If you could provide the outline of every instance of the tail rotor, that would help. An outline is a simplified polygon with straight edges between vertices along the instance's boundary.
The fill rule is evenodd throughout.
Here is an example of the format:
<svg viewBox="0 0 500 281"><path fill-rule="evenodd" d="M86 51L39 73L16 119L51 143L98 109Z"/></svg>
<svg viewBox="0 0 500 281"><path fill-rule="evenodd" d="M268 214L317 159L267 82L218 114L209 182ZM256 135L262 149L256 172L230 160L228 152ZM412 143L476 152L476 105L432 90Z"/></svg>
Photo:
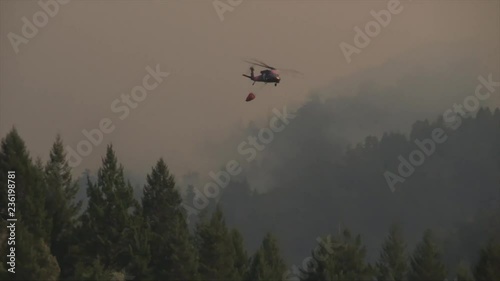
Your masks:
<svg viewBox="0 0 500 281"><path fill-rule="evenodd" d="M250 66L250 75L244 74L241 75L248 78L250 78L253 82L254 80L254 85L255 83L254 69L253 65L251 68Z"/></svg>

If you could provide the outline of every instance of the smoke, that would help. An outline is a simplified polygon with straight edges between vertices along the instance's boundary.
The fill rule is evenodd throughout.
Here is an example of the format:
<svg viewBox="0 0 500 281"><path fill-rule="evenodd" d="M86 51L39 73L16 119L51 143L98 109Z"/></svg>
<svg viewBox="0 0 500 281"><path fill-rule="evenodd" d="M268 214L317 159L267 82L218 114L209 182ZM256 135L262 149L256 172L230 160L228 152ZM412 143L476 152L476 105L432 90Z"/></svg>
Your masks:
<svg viewBox="0 0 500 281"><path fill-rule="evenodd" d="M336 233L339 226L346 226L361 234L368 248L370 259L375 258L379 247L391 223L411 218L415 225L405 224L410 233L410 246L418 240L424 227L439 225L440 221L432 217L432 213L443 211L443 218L451 218L459 213L444 211L445 205L428 211L417 206L430 195L421 193L420 201L411 209L405 208L404 202L411 202L410 194L393 196L387 187L370 189L362 178L377 178L378 171L370 172L370 163L366 163L368 174L358 174L339 182L338 176L353 171L344 171L343 157L348 147L352 147L371 136L381 137L384 132L400 132L407 135L417 120L437 120L445 109L463 101L464 97L474 93L478 76L494 72L494 77L498 77L498 70L485 67L479 58L466 52L467 48L451 48L447 46L434 47L426 50L419 50L393 59L380 66L345 77L338 78L325 88L313 91L308 101L296 109L297 117L257 155L257 160L244 167L244 180L235 180L224 190L222 200L230 224L242 229L250 251L257 248L263 235L268 231L275 232L281 240L288 261L298 262L308 255L315 237L327 233ZM241 156L234 153L239 142L260 129L258 124L235 133L234 144L226 143L217 151L222 155L236 159ZM491 98L488 103L480 106L498 106L499 98ZM246 196L248 189L258 191L261 195Z"/></svg>

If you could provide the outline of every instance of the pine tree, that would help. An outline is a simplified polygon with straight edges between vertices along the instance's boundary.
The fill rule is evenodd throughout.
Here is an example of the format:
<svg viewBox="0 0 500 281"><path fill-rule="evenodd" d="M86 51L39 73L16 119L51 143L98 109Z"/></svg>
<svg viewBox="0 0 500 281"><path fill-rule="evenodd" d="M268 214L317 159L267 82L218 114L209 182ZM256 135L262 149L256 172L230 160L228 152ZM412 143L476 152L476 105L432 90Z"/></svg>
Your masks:
<svg viewBox="0 0 500 281"><path fill-rule="evenodd" d="M359 234L353 237L350 231L348 229L344 230L336 261L336 273L338 280L371 280L374 276L374 270L370 265L366 263L366 249L363 245Z"/></svg>
<svg viewBox="0 0 500 281"><path fill-rule="evenodd" d="M50 252L50 249L43 239L32 234L21 224L16 227L16 243L16 256L16 267L15 278L18 280L59 280L60 269L56 259Z"/></svg>
<svg viewBox="0 0 500 281"><path fill-rule="evenodd" d="M227 228L222 211L218 205L215 211L209 221L204 217L197 226L196 233L196 241L198 250L199 262L198 272L201 280L232 280L237 278L237 271L235 267L235 252L231 237Z"/></svg>
<svg viewBox="0 0 500 281"><path fill-rule="evenodd" d="M208 210L205 209L200 212L200 210L196 209L194 205L193 204L195 196L194 188L196 188L192 185L187 185L184 197L184 201L182 204L186 212L186 218L189 230L194 229L195 229L199 222L200 217Z"/></svg>
<svg viewBox="0 0 500 281"><path fill-rule="evenodd" d="M15 184L15 216L19 223L23 224L29 232L36 236L44 239L48 239L48 222L45 207L46 185L43 173L32 161L27 150L24 142L14 127L1 142L0 147L0 192L7 195L8 177L8 171L15 171L15 178L11 179ZM14 212L8 212L9 202L7 196L0 196L0 215L5 219L12 216Z"/></svg>
<svg viewBox="0 0 500 281"><path fill-rule="evenodd" d="M139 205L133 197L133 189L129 182L126 182L123 173L123 166L119 165L113 149L110 144L107 148L106 155L102 161L102 166L98 172L97 182L93 183L88 176L88 183L87 194L89 198L88 206L82 217L81 239L84 249L85 265L91 266L96 256L101 257L100 263L106 271L120 271L127 267L131 260L129 248L124 246L132 243L130 233L134 227L133 223L137 222L134 211L139 210ZM85 233L91 233L94 235L88 235Z"/></svg>
<svg viewBox="0 0 500 281"><path fill-rule="evenodd" d="M378 280L405 280L408 268L408 258L406 254L406 245L404 241L403 234L400 226L395 224L391 226L389 234L383 245L379 260L377 264L377 276Z"/></svg>
<svg viewBox="0 0 500 281"><path fill-rule="evenodd" d="M143 215L145 220L151 227L152 232L151 249L152 256L151 265L155 278L165 280L181 279L186 280L191 280L196 277L197 266L196 261L196 250L191 239L182 204L182 199L175 185L175 181L163 159L159 159L152 171L147 177L147 183L144 188L144 196L142 200Z"/></svg>
<svg viewBox="0 0 500 281"><path fill-rule="evenodd" d="M310 261L307 268L301 270L302 276L301 280L306 280L310 281L315 280L372 280L374 276L374 269L365 261L366 255L366 248L362 245L360 235L353 237L349 230L345 229L341 238L339 241L333 240L332 242L327 236L327 245L320 245L320 251L312 251L314 259L314 261Z"/></svg>
<svg viewBox="0 0 500 281"><path fill-rule="evenodd" d="M17 219L15 223L16 243L8 246L15 246L16 258L15 278L26 280L42 278L55 281L59 275L59 267L56 260L51 254L47 244L50 221L46 214L45 206L46 184L42 168L41 162L33 163L25 144L14 127L1 142L0 149L0 192L4 195L0 196L0 213L3 219ZM5 196L8 192L8 183L15 187L12 197ZM0 261L6 265L6 255L1 254ZM7 249L5 245L1 245L2 253ZM0 236L6 235L3 228ZM8 177L10 171L14 172Z"/></svg>
<svg viewBox="0 0 500 281"><path fill-rule="evenodd" d="M474 279L471 275L469 268L464 262L462 262L458 265L456 275L456 281L474 281Z"/></svg>
<svg viewBox="0 0 500 281"><path fill-rule="evenodd" d="M238 230L232 228L231 233L231 238L233 245L235 254L234 263L237 272L237 276L234 280L243 280L247 273L248 269L248 264L249 260L248 255L244 247L244 243L243 238Z"/></svg>
<svg viewBox="0 0 500 281"><path fill-rule="evenodd" d="M120 274L120 272L105 269L105 266L103 265L99 256L92 260L91 266L84 265L84 263L80 262L77 264L75 272L77 277L78 275L78 280L87 281L106 281L111 280L111 278L116 276Z"/></svg>
<svg viewBox="0 0 500 281"><path fill-rule="evenodd" d="M135 216L136 222L132 224L132 229L127 234L130 238L124 241L131 243L128 245L122 245L122 247L129 249L130 261L124 271L125 276L127 279L140 280L151 280L155 279L152 272L152 268L150 266L152 257L151 256L151 240L152 234L150 225L144 221L141 216Z"/></svg>
<svg viewBox="0 0 500 281"><path fill-rule="evenodd" d="M492 239L488 243L486 247L481 250L479 259L474 269L474 276L477 281L488 280L500 280L500 242Z"/></svg>
<svg viewBox="0 0 500 281"><path fill-rule="evenodd" d="M262 280L281 280L286 270L286 265L281 255L276 238L268 232L264 238L260 247L254 255L251 260L250 267L248 273L247 280L253 280L257 281Z"/></svg>
<svg viewBox="0 0 500 281"><path fill-rule="evenodd" d="M447 275L447 271L444 264L441 260L441 255L434 241L434 238L431 231L427 230L424 234L423 239L417 246L411 258L410 264L410 268L408 276L408 280L444 280Z"/></svg>
<svg viewBox="0 0 500 281"><path fill-rule="evenodd" d="M326 280L332 280L332 276L336 275L334 274L335 263L335 256L340 249L339 244L334 238L332 242L332 238L329 234L328 236L319 238L320 241L326 241L326 244L318 244L315 249L311 251L311 258L307 264L305 268L298 268L294 266L291 271L292 276L299 277L299 279L303 281Z"/></svg>
<svg viewBox="0 0 500 281"><path fill-rule="evenodd" d="M45 167L45 175L47 183L46 209L51 222L50 241L48 241L52 252L56 257L61 268L61 278L64 279L72 274L72 258L68 254L71 238L74 234L74 224L82 203L74 201L79 188L77 182L73 181L71 174L71 169L68 164L66 159L66 155L61 137L58 134L50 152L49 160Z"/></svg>

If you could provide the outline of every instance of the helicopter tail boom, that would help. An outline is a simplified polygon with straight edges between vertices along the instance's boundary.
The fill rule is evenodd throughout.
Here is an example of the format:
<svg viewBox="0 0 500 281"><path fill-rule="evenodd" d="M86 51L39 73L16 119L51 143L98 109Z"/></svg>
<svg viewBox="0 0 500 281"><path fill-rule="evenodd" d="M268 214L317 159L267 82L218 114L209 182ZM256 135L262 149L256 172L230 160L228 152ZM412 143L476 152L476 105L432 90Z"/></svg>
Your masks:
<svg viewBox="0 0 500 281"><path fill-rule="evenodd" d="M254 70L254 68L252 67L250 67L250 75L243 74L243 76L249 78L254 81L255 81Z"/></svg>

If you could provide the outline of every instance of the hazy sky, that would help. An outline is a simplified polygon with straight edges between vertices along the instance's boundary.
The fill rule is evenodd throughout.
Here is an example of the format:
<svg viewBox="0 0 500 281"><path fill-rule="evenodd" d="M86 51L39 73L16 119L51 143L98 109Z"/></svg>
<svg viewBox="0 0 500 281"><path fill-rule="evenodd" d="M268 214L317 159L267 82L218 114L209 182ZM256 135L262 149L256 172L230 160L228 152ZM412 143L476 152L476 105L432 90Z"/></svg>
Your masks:
<svg viewBox="0 0 500 281"><path fill-rule="evenodd" d="M33 14L41 9L36 1L0 1L0 138L15 125L34 156L46 157L56 134L61 133L65 143L74 148L84 137L80 131L98 128L100 119L110 118L116 128L112 133L104 135L104 140L82 163L76 171L96 166L108 142L114 143L120 161L128 168L142 174L162 155L176 174L203 169L210 161L200 153L208 142L222 142L241 126L270 114L272 108L300 104L314 90L329 86L332 81L385 63L392 58L407 53L418 53L420 48L430 49L434 45L467 46L464 51L483 60L486 69L498 72L500 43L500 1L401 1L402 12L392 16L391 22L348 64L339 47L342 41L353 45L355 25L363 28L372 18L369 11L386 9L388 1L301 1L245 0L231 12L225 13L223 22L219 18L211 0L145 1L73 1L62 6L52 19L28 42L19 46L19 54L15 53L8 36L10 32L22 36L23 16L32 21ZM122 120L111 109L111 103L123 93L129 94L135 86L141 85L147 66L156 67L171 74ZM279 87L255 85L241 76L249 67L240 60L246 57L256 57L274 66L299 70L305 74L302 78L284 76ZM244 100L249 91L254 91L258 97L248 104Z"/></svg>

